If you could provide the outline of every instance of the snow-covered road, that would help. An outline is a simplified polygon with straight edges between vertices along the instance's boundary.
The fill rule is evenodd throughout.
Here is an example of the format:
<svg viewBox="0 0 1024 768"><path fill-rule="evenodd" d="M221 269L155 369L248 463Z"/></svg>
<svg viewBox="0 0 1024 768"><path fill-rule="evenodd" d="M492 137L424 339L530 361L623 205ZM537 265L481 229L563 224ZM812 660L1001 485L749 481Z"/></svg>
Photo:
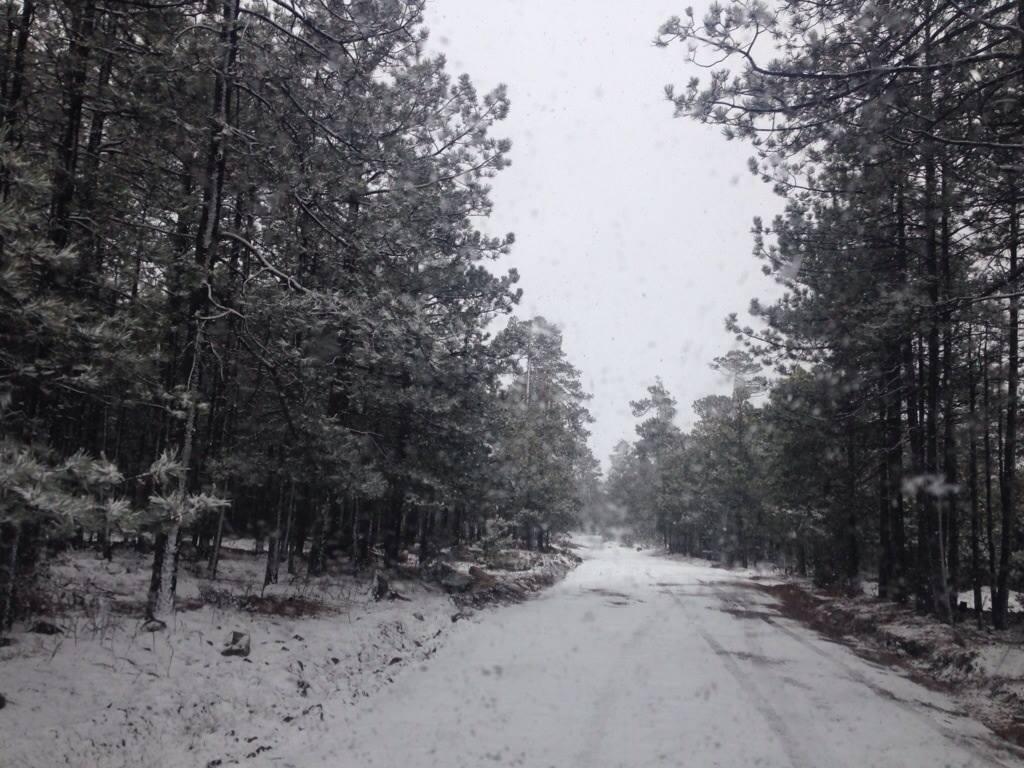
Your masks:
<svg viewBox="0 0 1024 768"><path fill-rule="evenodd" d="M563 768L685 766L829 768L883 766L1016 766L1024 763L1004 750L984 727L957 713L955 703L851 652L778 615L767 596L736 581L728 572L589 540L584 563L564 581L536 599L460 622L435 657L421 666L405 669L394 683L364 703L328 706L320 730L306 730L262 757L266 765L349 768L478 768L491 765Z"/></svg>

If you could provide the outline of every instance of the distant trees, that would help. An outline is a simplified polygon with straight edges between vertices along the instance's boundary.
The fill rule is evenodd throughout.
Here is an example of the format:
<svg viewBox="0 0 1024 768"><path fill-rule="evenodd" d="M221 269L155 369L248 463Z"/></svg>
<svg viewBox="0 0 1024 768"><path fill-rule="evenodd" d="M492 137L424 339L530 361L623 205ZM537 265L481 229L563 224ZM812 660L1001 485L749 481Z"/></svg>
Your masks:
<svg viewBox="0 0 1024 768"><path fill-rule="evenodd" d="M682 433L674 423L676 412L676 402L667 391L660 380L647 388L647 397L629 402L633 415L641 420L636 429L637 439L634 444L635 460L633 470L638 476L636 482L642 485L649 518L645 527L671 545L676 534L673 523L679 516L682 489L678 484L678 464L684 447Z"/></svg>
<svg viewBox="0 0 1024 768"><path fill-rule="evenodd" d="M587 425L593 420L585 405L590 396L582 389L579 372L568 360L563 349L561 332L542 317L523 322L513 320L494 342L509 352L515 362L515 370L501 397L500 425L496 437L495 460L501 474L499 512L520 530L528 547L545 544L552 531L565 530L575 521L583 505L587 488L593 489L597 464L587 444Z"/></svg>
<svg viewBox="0 0 1024 768"><path fill-rule="evenodd" d="M711 555L727 561L746 564L753 558L771 556L764 517L764 493L762 473L761 412L753 406L750 399L760 385L755 362L743 353L720 359L717 364L729 369L734 391L732 396L707 396L692 404L698 421L687 434L675 426L676 402L659 379L648 388L648 397L631 403L634 415L643 419L637 427L638 438L632 445L621 443L613 455L607 483L611 499L626 509L631 523L640 533L659 538L672 551Z"/></svg>
<svg viewBox="0 0 1024 768"><path fill-rule="evenodd" d="M488 520L538 509L548 532L566 526L576 508L574 473L586 467L583 394L557 343L530 364L535 388L523 409L512 409L523 344L489 338L488 327L519 300L515 271L499 275L487 264L510 248L513 237L487 237L475 223L490 212L487 181L506 164L510 143L491 134L510 106L503 87L480 95L467 77L450 78L442 58L425 54L421 0L352 3L122 2L118 0L23 0L7 7L0 84L0 426L6 468L0 480L0 628L12 618L12 584L30 575L42 546L74 536L108 553L113 539L155 547L149 613L156 618L173 607L175 573L182 548L216 574L220 537L231 530L268 540L267 582L305 556L314 574L339 552L363 561L376 549L392 561L413 545L426 558L435 542L481 536ZM550 459L557 450L571 465L529 470ZM528 492L507 482L518 474L530 480Z"/></svg>
<svg viewBox="0 0 1024 768"><path fill-rule="evenodd" d="M1018 493L1020 171L1024 163L1024 6L1016 3L897 0L876 3L779 0L769 3L738 1L714 4L702 21L689 14L666 22L658 36L659 45L684 44L688 60L703 70L682 89L667 88L678 114L713 125L753 146L752 169L786 198L786 211L769 227L758 221L755 253L787 292L773 305L751 304L757 323L747 326L733 316L728 327L778 377L759 416L766 513L779 545L791 549L820 576L853 578L862 565L875 564L882 593L898 600L912 594L921 608L954 620L958 590L971 586L979 622L982 585L993 589L992 622L1005 628L1009 593L1024 577L1014 566L1021 544Z"/></svg>

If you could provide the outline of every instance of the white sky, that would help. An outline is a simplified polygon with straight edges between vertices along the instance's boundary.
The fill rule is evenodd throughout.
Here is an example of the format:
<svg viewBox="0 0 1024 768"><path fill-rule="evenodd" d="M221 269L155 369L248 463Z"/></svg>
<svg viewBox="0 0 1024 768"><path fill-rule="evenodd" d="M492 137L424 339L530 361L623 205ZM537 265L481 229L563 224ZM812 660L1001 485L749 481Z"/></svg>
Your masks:
<svg viewBox="0 0 1024 768"><path fill-rule="evenodd" d="M747 170L748 145L726 141L717 129L672 117L672 106L664 98L665 83L684 84L694 72L686 65L684 47L656 48L651 43L661 22L692 4L701 15L707 0L429 0L426 14L433 48L446 54L451 74L468 73L481 94L500 83L508 84L512 111L494 134L512 139L512 164L493 181L494 214L486 228L493 233L515 232L514 253L497 266L520 270L524 298L516 314L525 318L539 313L562 327L569 359L583 372L585 386L593 395L592 447L603 464L618 439L635 437L628 401L639 398L658 374L678 401L682 427L692 423L691 402L704 395L728 389L708 364L735 344L724 328L724 317L734 310L744 316L751 296L773 296L778 291L752 255L751 221L756 214L770 221L782 202Z"/></svg>

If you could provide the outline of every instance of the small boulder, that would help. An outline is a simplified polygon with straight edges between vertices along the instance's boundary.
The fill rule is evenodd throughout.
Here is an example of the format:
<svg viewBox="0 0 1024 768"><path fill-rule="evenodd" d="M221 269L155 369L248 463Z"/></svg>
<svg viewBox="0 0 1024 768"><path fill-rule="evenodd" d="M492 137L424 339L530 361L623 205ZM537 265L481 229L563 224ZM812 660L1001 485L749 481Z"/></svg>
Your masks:
<svg viewBox="0 0 1024 768"><path fill-rule="evenodd" d="M474 565L469 568L469 575L473 580L475 587L482 588L489 588L494 586L497 582L496 578L492 575L488 573L483 569Z"/></svg>
<svg viewBox="0 0 1024 768"><path fill-rule="evenodd" d="M155 632L164 630L167 626L165 622L155 618L150 618L143 623L141 627L142 631L149 632Z"/></svg>
<svg viewBox="0 0 1024 768"><path fill-rule="evenodd" d="M466 573L460 571L448 563L444 562L435 562L430 566L429 571L430 576L434 581L442 586L447 592L464 592L469 590L473 583L473 578Z"/></svg>
<svg viewBox="0 0 1024 768"><path fill-rule="evenodd" d="M442 577L440 582L443 587L451 592L465 592L473 585L474 579L467 574L453 569Z"/></svg>
<svg viewBox="0 0 1024 768"><path fill-rule="evenodd" d="M248 633L236 631L232 631L231 635L227 643L220 653L224 656L235 656L246 657L250 654L251 646L251 640Z"/></svg>
<svg viewBox="0 0 1024 768"><path fill-rule="evenodd" d="M40 620L31 625L31 627L27 630L32 633L47 635L53 635L62 634L63 630L54 624L49 622Z"/></svg>

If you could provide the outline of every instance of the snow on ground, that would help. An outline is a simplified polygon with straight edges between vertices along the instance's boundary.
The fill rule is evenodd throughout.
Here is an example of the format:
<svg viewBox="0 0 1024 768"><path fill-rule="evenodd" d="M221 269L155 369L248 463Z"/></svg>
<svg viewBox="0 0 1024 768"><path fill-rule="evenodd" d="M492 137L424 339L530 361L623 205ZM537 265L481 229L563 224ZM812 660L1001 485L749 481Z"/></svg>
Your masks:
<svg viewBox="0 0 1024 768"><path fill-rule="evenodd" d="M960 612L960 621L953 625L945 624L934 617L916 612L911 601L904 605L877 598L877 583L857 597L814 588L806 579L789 579L777 584L756 583L758 587L780 600L783 612L832 638L848 645L866 658L902 669L927 685L947 691L961 707L1015 743L1024 746L1024 719L1021 714L1024 703L1024 624L1017 619L1006 633L991 630L989 614L983 617L983 627L977 627L973 611ZM1017 603L1011 598L1011 613Z"/></svg>
<svg viewBox="0 0 1024 768"><path fill-rule="evenodd" d="M369 580L336 575L313 579L286 577L282 563L281 582L260 595L265 558L251 555L251 545L226 550L216 582L182 572L179 581L179 610L167 631L143 632L140 619L149 576L149 559L121 551L110 564L89 553L63 556L50 570L48 589L58 600L48 620L65 629L54 637L15 630L13 644L0 650L0 692L8 701L0 713L0 765L26 768L62 765L183 767L236 764L274 748L282 739L299 738L320 722L325 707L350 707L372 695L409 664L427 661L438 649L456 620L466 615L442 590L414 581L392 580L391 587L409 600L372 601ZM253 646L247 658L220 655L230 632L248 632Z"/></svg>
<svg viewBox="0 0 1024 768"><path fill-rule="evenodd" d="M1010 613L1017 613L1024 612L1024 593L1014 591L1010 591L1008 601L1008 605ZM991 588L987 586L981 587L982 611L990 611L992 604ZM974 599L973 590L968 590L963 592L959 593L958 600L967 604L969 609L973 611L974 605Z"/></svg>
<svg viewBox="0 0 1024 768"><path fill-rule="evenodd" d="M453 768L503 764L532 768L638 768L680 765L734 767L1024 766L1016 752L964 712L976 710L961 697L923 687L897 666L872 662L783 616L770 590L784 581L759 568L741 574L695 561L581 539L584 562L564 580L528 602L474 614L439 591L414 581L393 580L391 586L410 600L373 602L368 582L337 575L276 585L259 599L263 559L236 550L227 554L217 583L181 574L182 609L166 632L144 633L137 618L148 575L147 561L121 552L111 565L87 555L66 556L53 570L50 587L62 598L50 618L67 630L57 637L15 632L16 644L0 650L0 690L9 700L0 713L0 765L25 766L289 766L307 768ZM502 552L489 563L512 569L495 581L476 579L491 600L531 590L562 575L566 558ZM1007 678L1024 674L1024 661L1004 644L984 646L971 663ZM249 658L221 656L220 649L231 631L250 632L253 644ZM478 553L463 553L452 569L465 575ZM473 592L458 597L461 605L473 605Z"/></svg>
<svg viewBox="0 0 1024 768"><path fill-rule="evenodd" d="M1014 591L1010 591L1009 598L1009 612L1014 613L1024 612L1024 593ZM879 593L878 581L869 578L862 581L863 594L870 597L878 597ZM990 611L992 604L990 587L984 585L981 589L982 611ZM974 598L972 590L967 590L959 593L957 597L958 602L965 603L970 611L974 609Z"/></svg>
<svg viewBox="0 0 1024 768"><path fill-rule="evenodd" d="M356 707L327 703L323 717L252 762L261 766L390 768L394 766L468 768L497 764L537 768L638 768L679 765L774 768L937 766L1022 766L1024 762L984 726L968 718L951 696L925 688L891 667L872 663L779 614L773 597L729 571L591 540L583 565L537 599L458 623L429 663L407 668L396 681Z"/></svg>

